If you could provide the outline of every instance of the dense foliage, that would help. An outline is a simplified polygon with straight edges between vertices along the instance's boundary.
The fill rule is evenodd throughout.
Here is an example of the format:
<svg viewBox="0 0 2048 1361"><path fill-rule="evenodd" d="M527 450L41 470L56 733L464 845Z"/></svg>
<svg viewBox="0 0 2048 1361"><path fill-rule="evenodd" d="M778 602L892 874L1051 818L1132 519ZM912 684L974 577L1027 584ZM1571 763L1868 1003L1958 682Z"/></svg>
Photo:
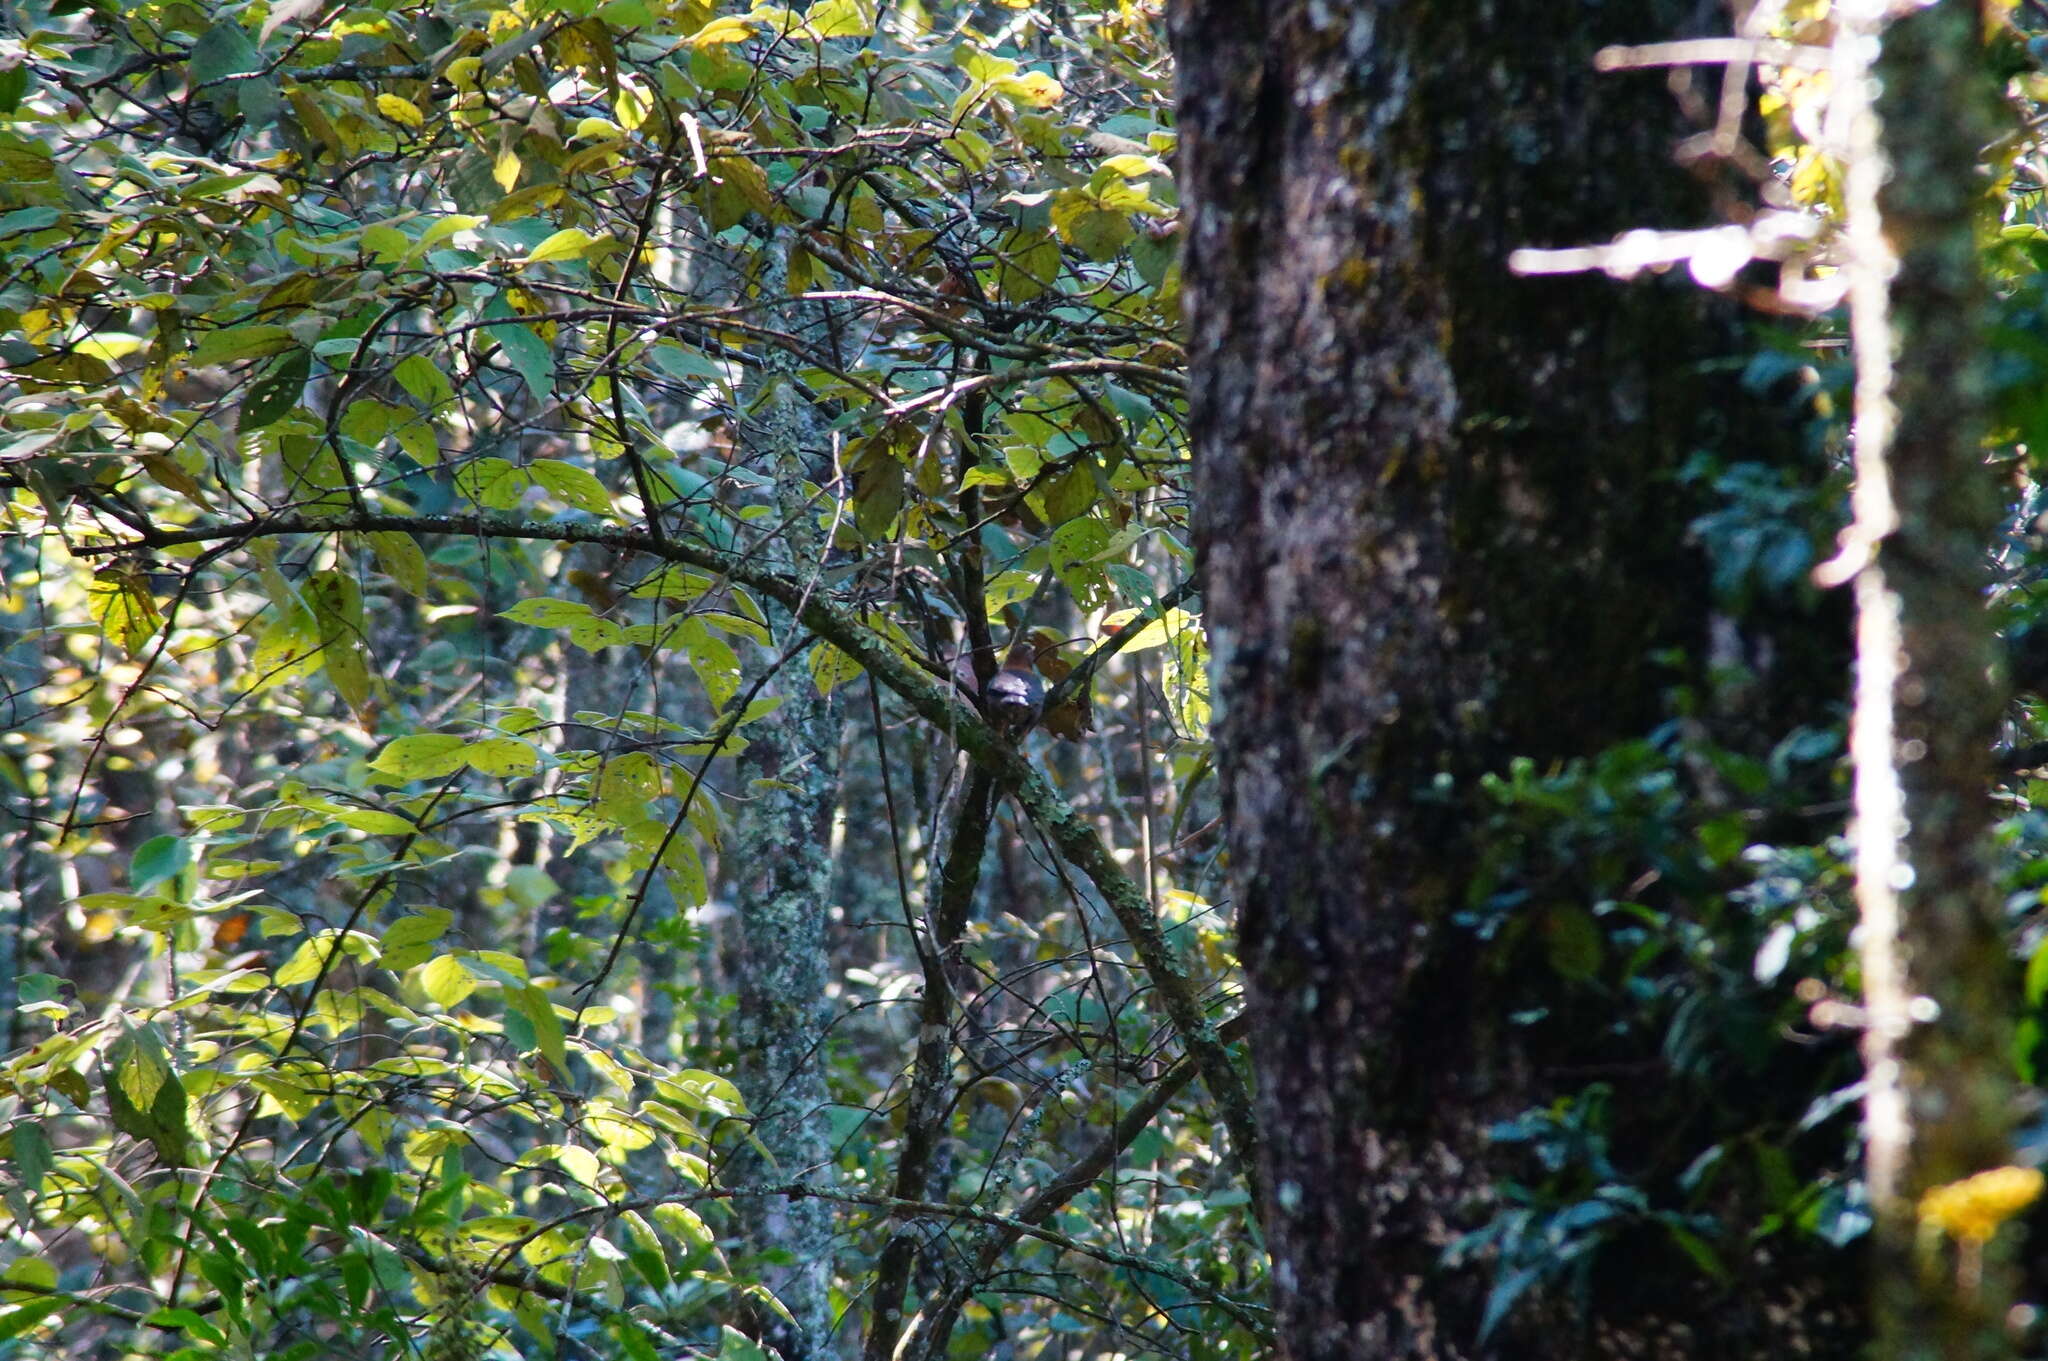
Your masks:
<svg viewBox="0 0 2048 1361"><path fill-rule="evenodd" d="M1188 545L1170 73L1156 5L815 5L742 11L697 0L425 0L418 4L65 0L18 6L0 43L0 492L4 492L0 883L0 1357L628 1356L1243 1356L1268 1327L1207 736L1210 692ZM1685 481L1732 645L1727 657L1675 659L1667 723L1588 762L1510 765L1477 789L1489 840L1458 921L1500 986L1504 1043L1557 1059L1543 1104L1496 1125L1497 1191L1442 1247L1491 1281L1481 1337L1521 1308L1568 1320L1658 1267L1710 1308L1745 1300L1787 1260L1845 1262L1869 1224L1856 1179L1854 1039L1824 1022L1855 991L1843 851L1842 690L1776 706L1769 662L1742 641L1825 610L1807 576L1837 526L1843 478L1832 328L1758 334L1741 381L1783 404L1794 455L1702 447ZM828 769L824 996L797 995L740 921L765 840L749 823L802 791ZM2042 408L2039 188L2016 139L2002 242L2009 430L1999 453L2027 486ZM829 1152L794 1166L763 1115L797 1073L764 1071L753 1038L775 1025L806 1040L825 1097L794 1114ZM2004 785L2016 955L2033 952L2047 824L2022 778ZM2032 499L1997 557L2015 657L2040 636ZM1795 124L1804 86L1772 86L1790 205L1825 215L1832 190ZM1048 698L1033 727L972 702L999 666L1034 673ZM833 749L805 752L775 726L816 700ZM2031 1082L2048 1038L2032 1015L2016 1060ZM2019 707L2012 747L2024 757L2048 718ZM822 1271L828 1333L794 1300ZM824 1204L822 1238L778 1213Z"/></svg>

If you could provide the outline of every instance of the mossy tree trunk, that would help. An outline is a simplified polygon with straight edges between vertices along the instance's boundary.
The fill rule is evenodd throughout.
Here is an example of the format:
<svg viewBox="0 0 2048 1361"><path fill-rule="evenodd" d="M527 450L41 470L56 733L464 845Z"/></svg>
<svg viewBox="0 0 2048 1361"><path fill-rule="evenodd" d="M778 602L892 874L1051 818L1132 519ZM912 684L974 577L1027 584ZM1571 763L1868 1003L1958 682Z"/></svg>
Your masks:
<svg viewBox="0 0 2048 1361"><path fill-rule="evenodd" d="M785 607L769 601L766 608L775 646L757 650L753 665L780 667L759 692L783 701L773 715L748 727L749 745L739 762L751 785L728 851L741 939L736 1026L742 1090L756 1119L755 1135L773 1163L752 1168L762 1181L830 1179L832 1162L826 1117L827 988L831 977L827 935L832 885L831 820L837 794L842 722L837 704L819 693L804 662L803 630ZM795 360L777 351L767 364L743 433L775 471L776 533L760 553L797 580L816 575L826 548L814 490L831 465L820 418L795 385ZM795 1327L764 1314L768 1337L789 1361L830 1354L833 1227L830 1203L814 1198L769 1197L741 1202L751 1247L784 1257L763 1279L794 1318ZM779 235L764 247L759 292L766 299L787 295L787 240Z"/></svg>
<svg viewBox="0 0 2048 1361"><path fill-rule="evenodd" d="M1997 483L1983 450L1991 418L1981 234L1989 209L1980 164L2001 123L1977 5L1954 3L1908 12L1885 29L1875 75L1878 150L1871 147L1881 236L1861 264L1889 273L1888 316L1857 315L1858 345L1883 349L1859 359L1859 526L1877 550L1860 577L1859 838L1898 839L1877 849L1882 882L1862 885L1865 988L1869 1021L1868 1179L1878 1215L1877 1355L1901 1361L1991 1359L2020 1354L2007 1320L2013 1292L2009 1232L1987 1246L1978 1237L2021 1206L2031 1174L2009 1169L2014 1114L2013 1019L2021 1011L1993 840L1992 755L2005 707L1991 618L1984 605L1990 547L1999 515ZM1916 1214L1924 1193L1992 1170L1961 1213ZM1884 933L1897 929L1896 961L1883 959Z"/></svg>

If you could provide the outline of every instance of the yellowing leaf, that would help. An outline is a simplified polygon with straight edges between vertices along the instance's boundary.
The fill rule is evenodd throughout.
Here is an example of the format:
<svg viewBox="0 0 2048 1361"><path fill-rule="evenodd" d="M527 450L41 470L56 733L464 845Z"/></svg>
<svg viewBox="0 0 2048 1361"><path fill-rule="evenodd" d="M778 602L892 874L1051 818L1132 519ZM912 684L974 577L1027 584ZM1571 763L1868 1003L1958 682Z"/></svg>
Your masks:
<svg viewBox="0 0 2048 1361"><path fill-rule="evenodd" d="M454 1007L476 990L478 981L461 959L453 955L443 955L429 962L420 969L418 979L428 998L445 1009Z"/></svg>
<svg viewBox="0 0 2048 1361"><path fill-rule="evenodd" d="M429 249L457 233L474 229L486 220L480 216L471 214L450 214L437 219L421 233L417 246L422 251Z"/></svg>
<svg viewBox="0 0 2048 1361"><path fill-rule="evenodd" d="M417 830L415 824L401 815L373 809L344 809L333 814L335 820L350 828L374 835L407 835Z"/></svg>
<svg viewBox="0 0 2048 1361"><path fill-rule="evenodd" d="M558 1166L574 1180L587 1186L594 1186L601 1172L601 1164L595 1155L587 1149L571 1145L556 1147L554 1159Z"/></svg>
<svg viewBox="0 0 2048 1361"><path fill-rule="evenodd" d="M1122 652L1130 653L1162 646L1195 627L1195 617L1176 607L1164 612L1161 617L1143 626L1135 636L1123 645ZM1105 637L1114 635L1143 612L1134 608L1112 612L1104 617L1101 631Z"/></svg>
<svg viewBox="0 0 2048 1361"><path fill-rule="evenodd" d="M549 598L530 598L518 602L510 609L503 611L501 616L516 622L547 629L569 628L593 618L591 607L580 602Z"/></svg>
<svg viewBox="0 0 2048 1361"><path fill-rule="evenodd" d="M462 768L465 763L464 749L468 744L467 739L455 734L414 734L398 738L390 743L371 764L371 768L404 781L442 778Z"/></svg>
<svg viewBox="0 0 2048 1361"><path fill-rule="evenodd" d="M561 260L583 258L600 238L593 238L583 228L571 227L556 231L534 248L523 261L529 265Z"/></svg>
<svg viewBox="0 0 2048 1361"><path fill-rule="evenodd" d="M674 1239L692 1252L710 1248L716 1241L716 1236L693 1208L681 1202L667 1202L654 1207L652 1212L655 1222Z"/></svg>
<svg viewBox="0 0 2048 1361"><path fill-rule="evenodd" d="M539 754L530 744L511 738L489 738L464 745L463 759L474 769L483 774L501 777L530 775L539 765Z"/></svg>
<svg viewBox="0 0 2048 1361"><path fill-rule="evenodd" d="M1111 171L1126 178L1136 178L1150 174L1165 174L1169 171L1164 163L1155 157L1137 154L1125 153L1109 157L1101 163L1101 169Z"/></svg>
<svg viewBox="0 0 2048 1361"><path fill-rule="evenodd" d="M148 588L147 577L141 572L119 567L109 567L96 572L88 589L88 608L105 635L131 656L140 656L161 625L162 617Z"/></svg>
<svg viewBox="0 0 2048 1361"><path fill-rule="evenodd" d="M622 84L614 97L614 112L621 127L629 131L638 129L644 125L651 111L651 104L646 95L629 85Z"/></svg>
<svg viewBox="0 0 2048 1361"><path fill-rule="evenodd" d="M380 93L375 100L379 112L392 121L410 128L418 128L424 125L424 116L419 108L409 101L395 94Z"/></svg>
<svg viewBox="0 0 2048 1361"><path fill-rule="evenodd" d="M532 481L527 472L506 460L495 457L485 457L465 466L456 474L455 483L457 491L486 509L505 510L515 507Z"/></svg>
<svg viewBox="0 0 2048 1361"><path fill-rule="evenodd" d="M990 82L997 91L1032 107L1049 108L1057 104L1064 96L1064 89L1057 80L1041 72L1026 72L1018 75L1000 77Z"/></svg>
<svg viewBox="0 0 2048 1361"><path fill-rule="evenodd" d="M819 0L806 12L805 24L820 39L869 36L874 30L874 17L870 8L859 0ZM1022 0L1027 6L1031 0Z"/></svg>
<svg viewBox="0 0 2048 1361"><path fill-rule="evenodd" d="M838 686L861 675L863 668L853 657L833 645L821 643L811 651L809 666L813 681L821 694L829 694Z"/></svg>
<svg viewBox="0 0 2048 1361"><path fill-rule="evenodd" d="M662 783L659 767L652 756L643 752L632 752L612 758L606 765L596 784L595 811L614 822L629 823L644 817L649 804L660 795Z"/></svg>
<svg viewBox="0 0 2048 1361"><path fill-rule="evenodd" d="M380 946L387 954L394 950L409 948L439 939L453 922L453 912L445 908L429 908L417 913L400 917L387 927L380 938Z"/></svg>
<svg viewBox="0 0 2048 1361"><path fill-rule="evenodd" d="M500 149L493 163L493 179L503 191L510 193L518 183L522 168L522 163L515 149L509 143Z"/></svg>
<svg viewBox="0 0 2048 1361"><path fill-rule="evenodd" d="M714 45L744 42L755 36L754 22L746 17L726 16L714 20L689 37L687 41L691 46L700 48Z"/></svg>

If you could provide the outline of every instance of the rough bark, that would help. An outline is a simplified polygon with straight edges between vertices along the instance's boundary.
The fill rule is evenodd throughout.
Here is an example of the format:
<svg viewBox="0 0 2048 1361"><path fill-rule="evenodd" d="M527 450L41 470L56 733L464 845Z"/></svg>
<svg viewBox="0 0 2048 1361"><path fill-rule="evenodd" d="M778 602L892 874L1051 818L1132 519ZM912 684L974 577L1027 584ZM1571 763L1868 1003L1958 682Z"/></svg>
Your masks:
<svg viewBox="0 0 2048 1361"><path fill-rule="evenodd" d="M788 665L768 683L784 703L771 717L752 726L741 765L750 778L750 797L736 824L731 852L741 944L737 1022L742 1089L756 1117L755 1135L774 1164L770 1175L803 1180L830 1175L824 1049L827 1025L827 915L833 878L830 826L837 785L840 721L837 706L818 691L801 664ZM774 359L744 434L774 470L778 509L776 537L761 549L764 557L794 581L808 581L820 570L825 544L805 483L830 464L816 412L804 405L792 386L793 360ZM767 1197L742 1203L751 1246L788 1255L764 1279L796 1322L768 1321L771 1340L790 1361L827 1354L833 1321L829 1296L833 1252L832 1211L822 1199ZM765 246L760 292L771 299L787 294L787 240L776 239ZM761 651L755 664L772 664L802 627L779 602L766 611L779 649Z"/></svg>
<svg viewBox="0 0 2048 1361"><path fill-rule="evenodd" d="M1895 414L1889 478L1897 520L1858 590L1896 621L1897 665L1890 667L1893 749L1878 756L1896 771L1904 816L1901 856L1909 871L1883 887L1898 891L1903 998L1931 998L1939 1013L1897 1018L1902 1149L1873 1133L1871 1181L1880 1221L1876 1293L1880 1355L1899 1358L1996 1358L2017 1354L2005 1317L2013 1295L2010 1269L1994 1246L1938 1243L1914 1214L1919 1193L2010 1162L2014 1088L2010 1057L2012 1017L2020 1013L1992 842L1991 755L2004 709L1991 619L1984 607L1988 556L1999 510L1993 472L1983 462L1990 388L1984 334L1987 295L1977 240L1987 207L1977 162L1999 124L1977 6L1948 3L1910 14L1887 29L1877 70L1882 144L1890 173L1877 202L1886 240L1898 258L1889 307L1895 361L1887 398ZM1869 1049L1888 1069L1885 1034ZM1892 1080L1888 1071L1872 1070L1873 1092ZM1880 1147L1903 1162L1880 1168ZM1864 827L1861 836L1892 835L1890 828Z"/></svg>
<svg viewBox="0 0 2048 1361"><path fill-rule="evenodd" d="M1677 121L1661 77L1593 74L1592 54L1605 43L1683 36L1702 15L1690 4L1223 3L1193 0L1176 10L1198 532L1215 663L1218 755L1252 1025L1280 1352L1290 1358L1473 1358L1483 1283L1438 1271L1443 1244L1484 1213L1483 1124L1533 1095L1485 1022L1471 940L1447 920L1465 901L1474 778L1514 754L1546 759L1593 753L1651 727L1670 679L1652 655L1674 645L1702 657L1708 605L1674 473L1701 443L1741 444L1762 416L1710 370L1740 350L1733 308L1681 281L1519 280L1505 266L1512 248L1600 242L1631 227L1698 225L1698 192L1670 162ZM1502 1355L1580 1354L1584 1339L1562 1332L1494 1344ZM1605 1329L1608 1350L1636 1347L1642 1334Z"/></svg>

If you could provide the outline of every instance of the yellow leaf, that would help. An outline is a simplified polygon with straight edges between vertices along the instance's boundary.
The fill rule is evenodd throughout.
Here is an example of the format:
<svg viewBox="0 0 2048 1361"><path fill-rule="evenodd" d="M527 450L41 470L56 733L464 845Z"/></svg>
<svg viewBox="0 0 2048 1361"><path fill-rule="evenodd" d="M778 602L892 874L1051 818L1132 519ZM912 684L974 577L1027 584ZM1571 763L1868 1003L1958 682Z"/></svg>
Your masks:
<svg viewBox="0 0 2048 1361"><path fill-rule="evenodd" d="M805 16L806 24L818 38L866 37L874 31L874 17L871 9L860 0L820 0L809 8ZM1032 0L1022 0L1021 5L1012 0L1001 0L1012 7L1028 5Z"/></svg>
<svg viewBox="0 0 2048 1361"><path fill-rule="evenodd" d="M580 258L587 254L597 240L581 228L569 227L556 232L544 240L529 253L524 262L529 265L558 260Z"/></svg>
<svg viewBox="0 0 2048 1361"><path fill-rule="evenodd" d="M149 590L146 575L138 571L119 567L109 567L96 572L88 591L88 609L107 637L119 644L131 656L140 656L161 625L162 617Z"/></svg>
<svg viewBox="0 0 2048 1361"><path fill-rule="evenodd" d="M693 47L705 47L713 45L744 42L755 36L753 21L745 17L725 16L714 20L692 35L687 41Z"/></svg>
<svg viewBox="0 0 2048 1361"><path fill-rule="evenodd" d="M502 190L510 192L518 182L522 168L520 158L511 146L507 144L499 153L494 163L493 178Z"/></svg>
<svg viewBox="0 0 2048 1361"><path fill-rule="evenodd" d="M388 93L380 93L375 100L378 109L387 119L410 128L418 128L424 125L424 115L418 107L402 97Z"/></svg>
<svg viewBox="0 0 2048 1361"><path fill-rule="evenodd" d="M1064 90L1058 81L1041 72L1026 72L1020 75L1000 77L991 83L997 91L1023 103L1040 108L1050 108L1063 98Z"/></svg>

